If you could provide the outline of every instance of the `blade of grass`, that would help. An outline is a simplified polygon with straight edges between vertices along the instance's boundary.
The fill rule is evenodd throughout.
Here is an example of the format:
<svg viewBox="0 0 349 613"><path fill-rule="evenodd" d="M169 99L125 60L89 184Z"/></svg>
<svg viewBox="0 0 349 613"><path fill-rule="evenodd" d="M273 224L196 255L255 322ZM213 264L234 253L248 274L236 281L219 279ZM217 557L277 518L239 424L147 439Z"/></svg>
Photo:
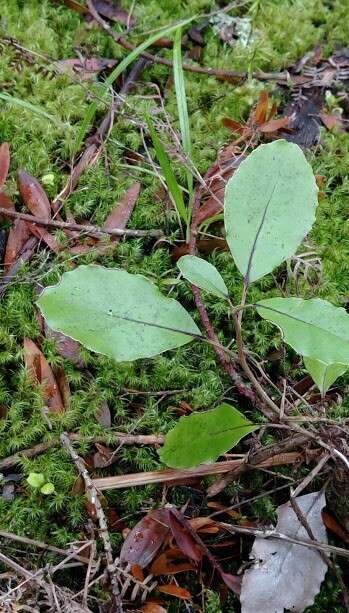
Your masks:
<svg viewBox="0 0 349 613"><path fill-rule="evenodd" d="M173 55L174 79L176 97L179 120L180 126L182 145L185 152L188 158L191 159L192 153L192 145L186 95L185 86L184 74L182 66L182 47L181 49L182 36L181 29L178 29L175 34L174 38ZM189 201L191 206L193 193L193 176L189 169L187 171L187 182L189 194ZM188 215L188 224L190 220L190 215Z"/></svg>
<svg viewBox="0 0 349 613"><path fill-rule="evenodd" d="M196 17L192 17L158 31L149 37L131 52L117 65L104 82L105 87L100 96L104 97L114 82L125 70L133 61L137 59L139 55L160 38L165 37L188 24ZM74 151L74 156L80 148L97 110L97 105L94 101L89 107L83 119L83 121L79 131Z"/></svg>
<svg viewBox="0 0 349 613"><path fill-rule="evenodd" d="M56 125L61 128L66 128L67 124L63 122L59 119L48 113L40 107L32 104L26 101L16 97L10 95L4 92L0 92L0 99L2 99L6 102L13 105L17 106L36 114L42 116L46 118Z"/></svg>
<svg viewBox="0 0 349 613"><path fill-rule="evenodd" d="M180 218L187 224L188 216L181 190L179 186L172 168L170 160L158 136L150 118L148 118L148 126L158 161L160 165L165 178L166 183Z"/></svg>

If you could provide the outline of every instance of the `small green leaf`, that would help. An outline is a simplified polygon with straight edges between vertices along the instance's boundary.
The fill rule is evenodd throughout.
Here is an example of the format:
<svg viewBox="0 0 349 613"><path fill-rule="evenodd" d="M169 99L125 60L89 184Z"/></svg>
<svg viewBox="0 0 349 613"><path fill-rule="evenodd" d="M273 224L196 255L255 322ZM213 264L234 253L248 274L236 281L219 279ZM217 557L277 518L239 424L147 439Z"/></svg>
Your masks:
<svg viewBox="0 0 349 613"><path fill-rule="evenodd" d="M40 489L40 492L45 495L49 495L54 493L55 491L55 487L53 483L51 482L47 482L49 483L45 483Z"/></svg>
<svg viewBox="0 0 349 613"><path fill-rule="evenodd" d="M229 179L225 192L225 224L228 244L238 269L244 277L247 285L269 273L286 259L292 256L314 223L318 188L311 168L299 146L281 139L271 143L257 147L240 165L233 176Z"/></svg>
<svg viewBox="0 0 349 613"><path fill-rule="evenodd" d="M186 255L180 258L177 264L184 277L191 283L204 290L221 298L222 297L226 299L228 296L228 290L220 274L214 266L206 261L196 256Z"/></svg>
<svg viewBox="0 0 349 613"><path fill-rule="evenodd" d="M304 359L304 364L314 381L317 385L323 397L329 388L336 379L345 373L349 366L347 365L332 363L328 364L312 358L306 357Z"/></svg>
<svg viewBox="0 0 349 613"><path fill-rule="evenodd" d="M45 483L45 478L43 474L39 473L31 472L28 477L27 480L28 484L32 487L38 489L42 487Z"/></svg>
<svg viewBox="0 0 349 613"><path fill-rule="evenodd" d="M194 413L187 417L181 417L175 427L167 434L165 443L159 454L162 461L170 467L186 469L194 467L200 464L213 462L221 455L236 445L240 439L253 431L258 427L249 422L236 408L224 403L210 411Z"/></svg>
<svg viewBox="0 0 349 613"><path fill-rule="evenodd" d="M326 364L349 364L349 316L344 308L337 307L326 301L318 298L306 300L299 298L294 297L290 298L273 298L260 301L256 306L260 316L276 325L282 330L285 341L297 351L300 355L318 360Z"/></svg>
<svg viewBox="0 0 349 613"><path fill-rule="evenodd" d="M155 285L141 275L134 275L119 269L110 269L99 266L90 265L80 267L63 275L60 283L45 290L38 300L38 304L51 329L59 331L78 341L91 350L111 357L118 361L128 361L156 355L168 350L179 347L189 342L200 333L194 321L180 303L161 294Z"/></svg>

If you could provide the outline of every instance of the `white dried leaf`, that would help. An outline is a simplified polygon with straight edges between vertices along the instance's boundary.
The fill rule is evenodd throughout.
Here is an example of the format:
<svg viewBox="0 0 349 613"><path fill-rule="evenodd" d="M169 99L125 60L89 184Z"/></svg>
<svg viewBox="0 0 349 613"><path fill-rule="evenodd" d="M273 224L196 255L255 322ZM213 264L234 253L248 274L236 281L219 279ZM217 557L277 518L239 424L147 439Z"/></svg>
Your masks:
<svg viewBox="0 0 349 613"><path fill-rule="evenodd" d="M299 613L303 612L306 608L312 605L327 571L327 566L317 550L275 539L265 539L257 537L252 548L250 558L254 560L253 566L244 573L242 582L241 599L242 613L283 613L284 609ZM308 523L316 540L323 543L327 543L326 529L322 521L321 510L326 504L325 495L320 491L295 498L297 503ZM309 540L308 533L300 522L289 502L277 508L278 518L276 531L300 540Z"/></svg>

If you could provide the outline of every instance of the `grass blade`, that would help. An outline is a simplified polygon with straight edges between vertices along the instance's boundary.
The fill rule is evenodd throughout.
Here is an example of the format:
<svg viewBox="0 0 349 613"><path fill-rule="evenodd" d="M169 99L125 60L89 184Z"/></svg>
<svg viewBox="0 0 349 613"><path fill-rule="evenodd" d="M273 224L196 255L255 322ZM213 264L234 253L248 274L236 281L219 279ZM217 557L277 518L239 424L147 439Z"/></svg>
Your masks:
<svg viewBox="0 0 349 613"><path fill-rule="evenodd" d="M131 52L117 65L104 82L105 88L100 96L104 97L114 82L125 70L140 55L150 46L159 39L168 35L191 22L196 17L192 17L175 24L167 27L157 32L149 37ZM97 109L97 105L94 101L88 109L84 117L78 136L75 148L75 153L79 150L93 120Z"/></svg>
<svg viewBox="0 0 349 613"><path fill-rule="evenodd" d="M4 92L0 92L0 99L2 99L6 102L13 105L17 106L36 114L44 117L49 120L57 126L64 129L67 125L59 119L48 113L40 107L32 104L26 101L16 97L10 95Z"/></svg>
<svg viewBox="0 0 349 613"><path fill-rule="evenodd" d="M172 168L170 160L152 123L150 117L148 120L148 126L158 161L160 165L165 178L166 183L179 215L186 224L188 220L188 216L183 197L182 192L179 186Z"/></svg>
<svg viewBox="0 0 349 613"><path fill-rule="evenodd" d="M184 75L182 64L182 55L181 42L182 40L181 29L178 29L175 34L174 40L173 55L174 77L175 90L180 127L182 144L184 150L189 159L191 159L192 153L192 145L186 95ZM193 177L191 172L187 169L187 181L190 201L192 200L193 188Z"/></svg>

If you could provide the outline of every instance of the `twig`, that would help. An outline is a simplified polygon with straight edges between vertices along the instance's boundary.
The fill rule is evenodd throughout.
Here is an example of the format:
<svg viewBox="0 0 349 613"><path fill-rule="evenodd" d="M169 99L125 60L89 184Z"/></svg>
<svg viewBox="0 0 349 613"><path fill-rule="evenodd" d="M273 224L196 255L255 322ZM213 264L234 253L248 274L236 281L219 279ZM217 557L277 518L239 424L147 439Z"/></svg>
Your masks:
<svg viewBox="0 0 349 613"><path fill-rule="evenodd" d="M238 474L245 469L248 456L242 458L222 462L218 462L208 465L203 465L196 468L183 470L171 469L146 472L107 477L94 479L93 483L97 490L117 489L147 484L164 483L176 484L179 481L211 475L215 475L220 474L234 470ZM291 452L273 456L252 468L265 468L287 464L292 464L305 458L303 452ZM319 450L313 450L312 455L317 455Z"/></svg>
<svg viewBox="0 0 349 613"><path fill-rule="evenodd" d="M78 455L75 450L67 433L63 433L60 438L63 445L70 455L85 483L87 493L92 503L94 504L99 524L99 534L103 543L105 553L108 572L110 579L112 591L115 601L116 606L118 611L123 611L117 580L114 569L114 565L113 554L105 515L101 504L98 495L96 488L88 472L82 459Z"/></svg>
<svg viewBox="0 0 349 613"><path fill-rule="evenodd" d="M250 528L220 522L217 524L232 534L239 533L265 539L276 539L292 543L292 544L299 545L326 552L349 558L349 550L319 542L317 541L296 539L285 534L278 532L273 529L263 529Z"/></svg>
<svg viewBox="0 0 349 613"><path fill-rule="evenodd" d="M262 463L275 455L284 453L298 447L302 447L308 440L308 438L303 436L287 438L273 445L268 446L248 454L248 460L239 471L240 474L259 466ZM215 496L227 487L231 481L237 477L237 472L236 470L223 476L210 485L207 491L207 495L210 497Z"/></svg>
<svg viewBox="0 0 349 613"><path fill-rule="evenodd" d="M48 551L51 551L60 555L64 555L65 556L70 555L71 552L56 547L45 543L22 536L11 533L4 531L0 531L0 537L5 539L14 541L38 548ZM86 557L80 556L73 552L73 558L85 564L87 563Z"/></svg>
<svg viewBox="0 0 349 613"><path fill-rule="evenodd" d="M87 608L88 604L88 594L90 578L94 559L96 551L96 544L94 540L91 544L91 546L89 560L87 569L86 574L84 588L82 598L82 606L86 608Z"/></svg>
<svg viewBox="0 0 349 613"><path fill-rule="evenodd" d="M182 65L183 69L190 72L212 76L222 80L238 80L248 78L249 73L247 72L209 68L183 63ZM94 7L91 0L87 0L88 9L90 13L103 30L107 32L114 40L118 44L132 52L137 46L132 44L121 35L116 33L109 25L99 14ZM251 73L251 77L262 81L273 80L286 82L290 75L287 71L276 73L272 73L261 71ZM140 56L156 64L161 64L173 68L173 61L160 57L144 51ZM161 34L158 35L160 39Z"/></svg>
<svg viewBox="0 0 349 613"><path fill-rule="evenodd" d="M38 218L28 214L10 210L0 207L0 214L10 218L20 219L37 225L56 228L73 231L82 232L90 236L100 238L106 235L117 236L143 237L148 236L158 238L163 237L163 231L159 229L144 230L116 229L105 229L90 225L84 225L52 219L48 220L43 218Z"/></svg>
<svg viewBox="0 0 349 613"><path fill-rule="evenodd" d="M0 461L0 470L7 470L15 466L20 462L22 458L31 458L46 452L50 449L59 446L61 443L60 439L56 438L46 442L40 443L31 448L22 450ZM127 445L162 445L165 437L161 435L138 435L118 433L111 433L112 442ZM72 433L67 436L73 441L82 442L91 444L95 443L110 444L110 438L106 437L85 437L79 434Z"/></svg>

